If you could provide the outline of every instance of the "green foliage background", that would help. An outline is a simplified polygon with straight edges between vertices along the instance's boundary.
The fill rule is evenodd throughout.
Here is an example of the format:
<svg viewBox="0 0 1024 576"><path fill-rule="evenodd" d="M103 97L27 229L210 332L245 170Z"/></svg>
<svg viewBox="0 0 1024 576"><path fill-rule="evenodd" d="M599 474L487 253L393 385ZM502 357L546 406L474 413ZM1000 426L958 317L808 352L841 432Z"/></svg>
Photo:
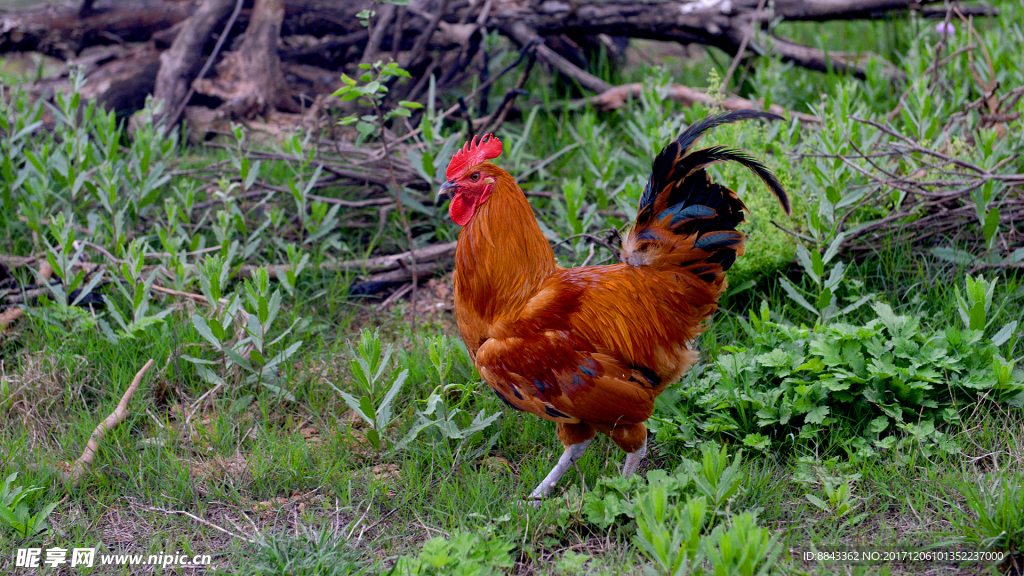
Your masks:
<svg viewBox="0 0 1024 576"><path fill-rule="evenodd" d="M983 95L969 70L983 44L993 65L981 80L998 82L1000 99L1023 85L1024 11L1019 2L999 2L1000 16L958 25L945 50L963 50L934 74L935 22L916 17L845 23L780 23L783 33L806 42L879 54L906 74L906 82L891 82L871 58L865 79L811 72L763 56L725 87L719 80L730 62L713 49L696 60L666 55L658 65L594 66L608 82L643 81L643 97L611 113L576 103L577 87L536 68L517 116L499 129L506 151L497 161L523 185L562 266L613 261L618 255L589 241L630 224L652 157L686 126L714 110L683 107L663 97L670 82L734 93L821 117L820 127L794 121L723 126L705 141L748 150L775 171L793 199L795 216L786 219L762 185L741 166L716 165L713 177L738 191L750 209L747 252L729 273L730 291L697 348L702 362L658 400L649 470L631 479L617 478L621 453L600 440L565 479L557 497L535 509L521 499L546 473L559 450L547 422L508 412L482 382L455 336L450 314L420 313L414 330L408 305L349 298L361 270L336 271L329 264L409 249L397 212L343 208L336 202L362 200L367 187L338 184L320 163L340 161L304 133L268 143L240 126L208 146L193 146L153 125L151 107L131 135L117 117L72 93L34 102L16 77L4 76L0 104L0 254L32 259L32 267L11 264L0 293L9 304L35 290L21 323L0 335L0 456L8 480L0 507L0 547L97 545L97 529L118 531L111 509L133 510L134 540L101 542L104 551L217 550L225 573L562 573L752 574L773 571L830 574L835 565L806 563L784 550L844 546L927 548L942 543L1020 556L1022 455L1022 247L1001 220L1022 196L1011 176L1024 173L1024 98L1012 105L1003 137L969 106ZM458 229L432 198L448 160L464 140L463 124L438 117L457 95L431 92L423 107L396 105L356 119L363 160L378 151L376 120L409 118L419 132L393 157L424 180L397 191L410 217L415 247L456 239ZM883 123L915 145L985 168L992 177L948 209L968 214L964 228L915 245L897 233L929 214L918 204L892 230L858 252L842 246L848 235L911 204L896 188L874 188L872 176L929 169L940 187L965 176L955 165L916 150L867 161L856 150L890 150L906 142L853 117ZM90 473L77 488L60 481L61 462L73 460L147 358L157 359L122 425L108 434ZM61 282L49 282L31 269L46 260ZM369 93L369 79L346 82L352 93ZM492 60L495 70L518 57L512 49ZM226 535L175 510L223 525ZM509 89L514 79L501 79L493 93Z"/></svg>

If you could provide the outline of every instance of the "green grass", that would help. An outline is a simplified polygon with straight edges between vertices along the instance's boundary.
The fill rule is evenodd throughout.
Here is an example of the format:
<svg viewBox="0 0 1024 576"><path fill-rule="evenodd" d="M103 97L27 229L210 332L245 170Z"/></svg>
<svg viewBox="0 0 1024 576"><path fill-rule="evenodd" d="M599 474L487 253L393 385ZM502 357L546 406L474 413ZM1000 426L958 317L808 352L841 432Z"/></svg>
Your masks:
<svg viewBox="0 0 1024 576"><path fill-rule="evenodd" d="M35 507L68 497L49 518L54 530L37 545L94 546L100 539L108 551L211 553L218 568L233 572L300 562L309 570L319 562L342 574L382 569L429 538L465 531L494 534L513 545L514 569L557 573L567 550L588 555L585 573L632 574L643 561L622 528L603 533L573 511L579 500L558 498L536 511L521 500L548 470L559 450L550 424L520 413L507 413L484 435L499 434L493 450L468 462L444 440L427 437L400 455L377 457L359 439L359 426L344 418L344 404L305 370L329 374L335 383L346 378L338 334L322 331L310 341L293 374L297 403L259 392L246 408L232 407L246 392L227 390L185 424L181 409L205 390L185 363L165 360L198 342L185 315L175 312L170 321L136 341L113 345L93 333L72 337L41 322L31 321L17 333L20 350L38 353L7 356L8 387L26 386L5 414L0 453L22 483L46 488L34 497ZM748 451L743 461L744 490L730 505L733 511L759 510L758 523L779 536L783 551L855 545L872 549L913 550L964 536L962 519L975 517L960 487L983 481L996 469L1010 482L1020 481L1022 415L981 400L965 409L963 429L951 430L965 446L961 454L914 461L894 456L867 461L818 460L813 453L756 455ZM111 410L139 365L149 356L166 359L153 369L132 404L132 417L105 439L92 473L75 489L67 489L51 472L60 461L76 459L95 423ZM814 507L804 495L822 495L821 475L850 478L856 514L866 515L853 526ZM562 487L576 493L617 472L623 454L601 439ZM436 323L403 335L406 319L394 312L376 319L402 351L395 366L414 368L426 352L425 337L441 329ZM434 385L426 370L415 371L398 402L407 417ZM674 443L671 452L655 442L651 467L670 470L685 458L697 458L699 449ZM905 311L919 310L922 302L948 302L947 288L937 282L902 303L891 289L892 302ZM729 316L721 315L702 340L702 349L712 350L739 337ZM790 573L832 574L835 564L807 562L784 551L778 567ZM855 568L863 573L918 573L936 566L928 563L882 564ZM499 402L478 385L466 407L471 411L502 409ZM857 268L872 290L885 290L870 278L888 278L883 259ZM160 511L185 510L222 528L258 540L253 545L188 518ZM456 356L458 378L474 378L462 357ZM1019 287L1004 284L1001 295L1019 303ZM26 545L5 531L4 548ZM320 535L325 531L353 536L335 541ZM787 303L777 292L770 304L784 309ZM940 308L934 314L956 314Z"/></svg>
<svg viewBox="0 0 1024 576"><path fill-rule="evenodd" d="M203 187L219 178L241 180L243 151L183 146L110 131L105 116L81 122L70 120L14 143L1 131L3 152L27 178L16 185L0 173L0 253L24 255L56 251L68 234L55 223L58 212L72 218L85 236L126 260L134 252L108 230L120 208L127 236L148 242L150 252L173 251L188 264L205 265L212 257L180 254L213 245L234 265L284 262L289 244L311 256L293 291L271 281L281 295L280 315L270 324L270 339L300 321L273 351L302 341L271 384L289 393L245 379L249 372L228 367L223 348L239 345L230 333L217 348L194 327L193 316L216 316L205 303L148 292L149 314L170 310L162 320L110 338L97 321L118 327L102 309L85 313L54 304L39 307L0 338L0 477L17 472L16 486L41 488L25 497L31 514L55 502L48 530L26 539L0 519L0 567L7 571L17 547L99 547L101 553L212 555L218 573L303 574L436 573L501 571L516 574L635 574L654 568L637 539L639 522L624 512L596 522L597 502L610 493L624 511L652 496L664 471L679 478L669 497L671 513L703 494L691 477L710 443L733 459L743 446L734 437L692 426L659 430L639 480L616 485L624 454L602 437L566 476L553 499L536 510L523 500L561 453L551 422L504 410L457 345L440 346L439 336L457 337L453 314L442 306L418 315L413 329L407 300L378 311L378 301L350 299L346 293L357 276L320 269L321 262L403 251L407 243L393 211L377 237L376 210L348 213L316 243L301 242L324 222L302 219L288 193L261 207L247 202L194 211L183 220L188 186L199 190L194 202L209 200ZM804 559L803 552L852 546L883 551L1008 550L1021 556L1020 486L1024 478L1024 417L1020 410L982 394L959 405L960 421L941 428L959 446L955 452L929 451L911 442L868 459L845 449L855 426L839 422L812 440L741 451L736 493L706 520L697 552L726 571L724 540L752 542L770 533L781 552L772 571L789 574L914 574L956 569L957 564L904 561L848 565ZM793 196L796 216L786 220L750 174L735 167L715 167L715 178L740 190L752 211L749 250L729 276L733 288L698 344L703 369L713 371L728 348L753 346L740 320L766 303L776 321L811 326L820 318L787 296L779 277L810 293L819 288L795 258L797 243L771 220L806 236L822 232L810 222L828 184L844 182L843 194L864 182L837 164L817 175L812 161L783 153L864 137L845 128L833 104L850 94L861 113L878 117L891 110L902 91L877 77L862 81L796 70L777 62L758 61L738 91L802 111L817 110L827 119L822 130L785 125L722 127L707 142L749 149L777 172ZM612 113L570 108L574 88L535 69L522 118L501 128L507 152L498 161L528 190L554 192L554 198L530 197L541 224L555 237L566 238L579 227L591 233L628 224L653 154L684 125L707 113L648 98ZM868 294L936 330L961 326L955 291L969 271L893 238L855 256L841 253L847 271L836 295L843 304ZM371 329L395 349L380 381L388 383L405 369L409 377L391 404L395 421L383 430L384 446L396 444L428 411L433 393L446 409L460 408L450 425L464 430L480 414L502 413L493 424L463 439L429 426L402 450L376 450L367 439L369 429L328 382L358 398L368 393L379 406L384 391L363 391L350 370L351 346ZM911 71L924 64L930 23L783 24L786 33L811 44L821 36L879 54ZM130 404L128 418L104 438L91 470L76 487L64 483L58 470L80 456L97 423L111 413L135 374L148 358L157 360ZM724 59L668 57L671 72L640 64L595 70L610 80L707 84ZM1013 19L1020 7L1003 2L1000 22L984 26L1002 83L1013 88L1024 82L1011 60L1024 42ZM1024 303L1024 278L1012 270L985 272L998 280L989 313L991 333L1018 318ZM73 194L66 178L67 141L86 140L90 153L69 163L99 187L103 170L117 170L118 210L107 210L87 185ZM308 182L314 167L280 159L261 162L257 181L281 187ZM418 244L454 238L458 229L442 211L414 216ZM223 170L207 175L173 174L147 203L143 164L164 163L166 171L195 169L226 160ZM706 416L693 404L669 405L686 383L663 395L656 418L682 413L691 424ZM1020 143L1012 139L983 159L1020 169ZM590 250L583 240L561 245L555 254L561 265L579 265ZM34 109L4 92L5 119L30 124ZM1021 326L998 351L1019 367L1024 348ZM441 288L419 291L430 304L450 302L450 279L440 279ZM168 288L178 281L192 294L206 292L197 278L178 271L176 280L158 277ZM974 229L937 243L974 249L981 234ZM452 122L421 149L435 155L459 126ZM361 189L328 185L316 194L358 200ZM869 322L875 315L867 304L840 319L853 325ZM976 96L967 88L936 105L947 111ZM186 356L208 361L224 385L217 387ZM158 257L129 277L144 280L156 263L171 268L175 259ZM850 222L871 220L888 207L883 202L858 212ZM274 205L290 218L256 232ZM998 573L992 562L958 565L966 573ZM451 366L443 379L431 359L432 345ZM123 312L136 308L115 290L104 291ZM588 221L566 217L569 203L595 215ZM41 159L41 171L18 154L24 147ZM896 127L916 136L918 127L897 117ZM428 205L429 190L411 190L412 199ZM98 568L95 573L135 573L123 566ZM957 61L950 78L966 78L965 63ZM120 282L124 274L113 265L103 273ZM244 290L242 282L230 282L222 295ZM36 281L23 269L15 272L25 285ZM112 141L112 159L96 153ZM167 215L168 207L179 211L177 228ZM594 261L612 257L601 248ZM1003 46L991 40L1005 30ZM173 240L163 244L157 226Z"/></svg>

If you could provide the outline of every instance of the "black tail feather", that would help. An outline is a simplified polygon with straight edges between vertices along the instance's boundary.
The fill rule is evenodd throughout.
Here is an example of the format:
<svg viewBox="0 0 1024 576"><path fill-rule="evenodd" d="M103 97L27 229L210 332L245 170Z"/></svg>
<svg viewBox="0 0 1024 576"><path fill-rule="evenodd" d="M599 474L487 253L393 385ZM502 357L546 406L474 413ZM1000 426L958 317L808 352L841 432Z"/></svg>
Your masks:
<svg viewBox="0 0 1024 576"><path fill-rule="evenodd" d="M759 118L773 120L784 120L783 117L770 113L752 110L739 110L717 115L705 117L691 124L676 140L682 147L684 154L688 152L706 132L718 126L744 120Z"/></svg>
<svg viewBox="0 0 1024 576"><path fill-rule="evenodd" d="M791 211L788 196L775 175L760 161L741 151L721 146L713 146L698 150L691 150L701 136L713 127L742 120L758 118L782 119L773 114L749 110L742 110L705 118L695 122L674 141L664 148L654 160L650 177L641 197L636 221L624 247L623 257L626 262L641 265L675 262L706 281L720 282L722 273L730 267L738 254L742 254L744 235L735 228L744 221L745 206L733 191L712 181L705 169L712 164L734 161L744 165L760 178L776 197L787 214ZM665 251L684 250L685 244L697 252L697 260L681 263ZM690 238L677 245L680 240L668 240L673 237Z"/></svg>
<svg viewBox="0 0 1024 576"><path fill-rule="evenodd" d="M706 117L694 123L675 140L663 149L654 160L650 177L641 197L638 214L642 214L647 207L653 207L656 199L668 184L676 184L667 201L668 207L690 197L694 190L684 185L686 178L691 173L712 164L730 161L735 161L747 167L761 179L777 198L787 214L792 213L787 194L775 176L763 163L743 152L721 146L715 146L691 152L692 147L709 130L717 126L749 119L760 118L779 120L784 119L774 114L750 110L740 110L719 115ZM701 200L694 197L687 205L700 204Z"/></svg>
<svg viewBox="0 0 1024 576"><path fill-rule="evenodd" d="M721 146L714 146L691 153L685 160L689 164L699 164L699 169L713 164L734 161L750 169L754 174L760 178L778 200L786 214L791 214L791 208L787 194L778 179L763 163L742 151Z"/></svg>

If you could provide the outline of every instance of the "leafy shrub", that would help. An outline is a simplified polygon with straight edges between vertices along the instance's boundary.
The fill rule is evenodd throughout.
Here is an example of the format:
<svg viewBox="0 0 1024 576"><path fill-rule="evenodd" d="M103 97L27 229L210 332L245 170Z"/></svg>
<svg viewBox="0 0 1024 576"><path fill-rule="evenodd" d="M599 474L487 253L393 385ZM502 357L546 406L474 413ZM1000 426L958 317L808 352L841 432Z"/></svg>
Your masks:
<svg viewBox="0 0 1024 576"><path fill-rule="evenodd" d="M370 427L366 434L374 449L379 452L383 449L403 450L423 434L429 436L432 432L435 439L443 443L449 440L458 440L463 446L500 417L501 411L489 415L483 409L474 416L463 409L471 397L473 384L445 384L454 361L452 342L446 337L435 338L429 344L429 360L439 383L425 400L425 410L416 410L417 419L401 440L394 442L384 434L385 429L398 421L400 415L393 410L395 401L409 377L410 370L406 368L393 377L390 385L386 386L385 371L390 367L393 350L393 345L383 346L378 332L363 329L358 345L349 350L349 366L357 387L362 395L358 398L328 381L328 385L341 395L347 405ZM478 455L487 451L498 440L496 432L486 444L474 453ZM456 390L462 393L461 400L451 405L445 398Z"/></svg>
<svg viewBox="0 0 1024 576"><path fill-rule="evenodd" d="M745 512L733 517L728 527L721 525L715 528L710 535L702 540L704 553L712 567L714 576L751 576L768 574L782 550L775 537L771 536L769 530L757 525L756 515L750 512Z"/></svg>
<svg viewBox="0 0 1024 576"><path fill-rule="evenodd" d="M689 574L704 574L707 568L715 575L750 575L767 573L779 554L780 546L767 530L756 525L756 514L749 512L734 516L728 512L730 502L744 493L746 476L741 467L741 453L737 452L731 462L726 448L707 443L702 445L700 462L686 459L671 473L659 469L647 473L647 482L638 476L600 479L594 489L583 495L581 509L584 519L606 533L615 525L627 533L631 532L639 551L652 562L646 573L674 576Z"/></svg>
<svg viewBox="0 0 1024 576"><path fill-rule="evenodd" d="M284 341L298 326L301 319L297 319L286 329L270 341L268 337L281 309L281 294L279 290L270 291L269 274L265 267L255 269L252 279L230 294L225 293L229 271L227 262L216 256L206 260L204 267L200 269L200 286L209 308L192 315L192 323L199 335L221 354L221 359L211 360L182 355L183 359L195 365L197 372L204 380L217 387L226 386L225 376L232 375L251 389L259 385L289 400L296 400L291 392L283 387L285 378L282 368L303 344L301 339L285 347ZM242 338L231 328L236 324L241 325ZM216 370L217 365L222 367L220 375Z"/></svg>
<svg viewBox="0 0 1024 576"><path fill-rule="evenodd" d="M394 576L418 576L441 575L466 576L485 576L499 573L498 568L510 568L514 564L509 552L515 547L511 542L495 537L485 538L470 532L458 531L449 539L438 537L425 542L418 556L401 556L390 573Z"/></svg>
<svg viewBox="0 0 1024 576"><path fill-rule="evenodd" d="M647 483L638 474L627 478L618 476L600 478L595 487L582 496L582 512L586 521L604 531L624 518L632 519L637 518L637 504L647 498L651 490L659 490L656 499L668 499L674 502L689 496L701 496L706 502L706 506L713 517L722 515L728 502L743 492L744 473L741 468L742 455L739 451L730 464L727 450L723 445L720 449L713 443L706 443L701 446L702 457L699 462L684 458L671 474L663 470L652 470L647 475ZM624 528L630 528L629 524L623 524ZM654 505L649 502L645 506Z"/></svg>
<svg viewBox="0 0 1024 576"><path fill-rule="evenodd" d="M701 530L704 525L707 513L707 506L704 497L692 499L682 506L671 506L668 501L668 490L663 482L653 486L640 500L637 506L637 531L635 540L639 549L654 565L657 571L668 576L673 576L686 573L690 564L697 556Z"/></svg>
<svg viewBox="0 0 1024 576"><path fill-rule="evenodd" d="M350 370L363 395L359 399L328 381L328 385L340 394L349 408L355 412L369 426L366 435L375 450L380 451L382 445L390 445L389 440L381 434L394 421L392 404L408 378L408 370L404 370L396 375L385 393L383 374L388 367L393 350L392 344L382 348L378 331L362 330L357 348L350 348Z"/></svg>
<svg viewBox="0 0 1024 576"><path fill-rule="evenodd" d="M753 342L749 347L725 347L730 353L719 356L715 368L696 371L679 392L689 413L668 418L675 438L689 419L707 433L731 436L761 451L790 441L807 442L822 440L829 432L848 437L850 450L863 457L913 444L950 452L956 451L954 440L940 428L959 422L958 408L982 394L1017 405L1024 403L1024 371L1015 368L1000 355L997 345L979 330L949 327L942 331L924 328L921 317L898 315L886 304L877 303L872 307L877 317L862 325L839 323L814 328L789 326L769 321L767 304L743 326Z"/></svg>

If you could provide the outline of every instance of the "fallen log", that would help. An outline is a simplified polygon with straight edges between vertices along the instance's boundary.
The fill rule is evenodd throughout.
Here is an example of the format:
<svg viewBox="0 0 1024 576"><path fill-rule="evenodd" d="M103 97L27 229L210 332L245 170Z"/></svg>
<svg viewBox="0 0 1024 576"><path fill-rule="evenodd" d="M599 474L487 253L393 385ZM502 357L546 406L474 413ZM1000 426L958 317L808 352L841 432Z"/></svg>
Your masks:
<svg viewBox="0 0 1024 576"><path fill-rule="evenodd" d="M441 262L453 259L457 242L442 243L419 249L411 253L407 252L358 260L340 261L331 261L322 263L319 269L343 272L357 272L384 273L394 271L408 270L410 255L414 257L418 265L426 266L436 262ZM270 278L275 279L286 271L291 270L291 265L268 265ZM239 277L249 277L258 266L242 265L238 272ZM400 274L383 277L387 279L396 278L406 278ZM395 284L403 280L394 280ZM424 273L429 276L429 271ZM410 272L407 278L411 278Z"/></svg>
<svg viewBox="0 0 1024 576"><path fill-rule="evenodd" d="M197 92L224 100L221 109L236 116L249 117L264 113L271 109L295 112L299 109L283 76L277 48L285 12L284 0L256 0L241 43L238 49L227 54L216 66L218 74L214 79L201 78L196 81Z"/></svg>
<svg viewBox="0 0 1024 576"><path fill-rule="evenodd" d="M422 76L440 72L437 89L448 90L482 69L479 40L488 29L530 49L538 61L577 81L583 89L599 93L615 88L585 70L567 38L613 36L708 45L733 54L771 54L807 69L838 71L864 77L870 55L820 50L777 35L771 23L778 21L818 21L875 18L922 9L918 0L782 0L766 6L762 0L693 0L570 2L522 2L518 0L415 0L400 10L366 0L335 2L327 0L262 0L239 12L236 25L222 31L230 0L101 0L77 7L56 7L0 15L0 52L32 50L66 58L98 45L127 46L86 75L96 95L108 106L131 113L151 92L170 103L168 112L189 103L178 101L195 86L206 100L214 96L230 114L247 116L270 109L297 111L298 103L292 99L293 84L283 78L280 59L291 61L287 73L303 82L300 99L306 107L334 89L341 71L355 73L355 65L371 57L394 57L406 68ZM197 69L206 58L216 61L217 77L196 80ZM422 95L422 81L414 76L394 96ZM373 8L380 12L365 29L356 14ZM883 62L879 72L895 80L903 77L899 69ZM211 59L215 38L226 46L223 54ZM990 8L967 6L979 15L995 14ZM481 97L479 116L486 115L486 97ZM333 71L334 83L321 81ZM146 48L133 48L131 43L146 43ZM924 10L933 17L937 9Z"/></svg>
<svg viewBox="0 0 1024 576"><path fill-rule="evenodd" d="M241 7L241 1L231 0L205 0L176 35L170 48L160 55L161 64L153 92L155 98L164 102L164 113L169 115L167 119L169 123L176 124L182 108L191 94L193 81L205 75L201 72L209 69L209 63L204 64L202 55L209 38L215 29L220 29L222 38L226 39L224 25L232 11L232 6ZM219 38L218 47L224 43ZM215 47L213 57L219 49Z"/></svg>
<svg viewBox="0 0 1024 576"><path fill-rule="evenodd" d="M64 59L74 56L89 46L117 44L148 41L154 34L169 28L189 17L196 10L197 0L136 0L98 8L94 7L83 15L79 9L70 6L58 7L48 6L38 10L0 15L0 52L37 52Z"/></svg>

